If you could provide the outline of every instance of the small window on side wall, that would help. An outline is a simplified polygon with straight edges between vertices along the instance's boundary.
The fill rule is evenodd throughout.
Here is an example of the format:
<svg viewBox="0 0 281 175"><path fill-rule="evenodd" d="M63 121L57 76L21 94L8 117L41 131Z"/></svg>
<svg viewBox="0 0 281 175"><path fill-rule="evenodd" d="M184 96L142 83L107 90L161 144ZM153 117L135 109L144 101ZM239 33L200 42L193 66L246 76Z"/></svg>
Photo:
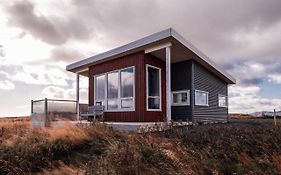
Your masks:
<svg viewBox="0 0 281 175"><path fill-rule="evenodd" d="M219 107L228 107L228 97L224 95L218 95L218 103Z"/></svg>
<svg viewBox="0 0 281 175"><path fill-rule="evenodd" d="M172 104L173 106L177 106L190 105L190 91L188 90L183 90L181 91L173 91L172 94Z"/></svg>
<svg viewBox="0 0 281 175"><path fill-rule="evenodd" d="M197 90L195 90L195 105L200 106L208 106L208 92Z"/></svg>

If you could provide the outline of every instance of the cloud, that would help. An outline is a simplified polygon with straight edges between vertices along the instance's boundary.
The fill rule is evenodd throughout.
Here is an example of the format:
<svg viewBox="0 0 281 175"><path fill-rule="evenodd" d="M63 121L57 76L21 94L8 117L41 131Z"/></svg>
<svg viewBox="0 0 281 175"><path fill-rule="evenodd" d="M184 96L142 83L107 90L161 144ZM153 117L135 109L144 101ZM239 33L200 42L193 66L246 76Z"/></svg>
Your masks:
<svg viewBox="0 0 281 175"><path fill-rule="evenodd" d="M6 13L8 14L9 24L16 27L21 28L24 32L28 32L35 38L37 38L49 44L58 45L66 43L68 40L73 39L82 40L86 40L91 37L92 33L91 25L88 25L82 20L77 16L72 16L67 18L63 18L58 15L50 15L46 16L37 11L36 10L36 6L33 2L25 0L19 0L21 1L16 1L11 5L6 6Z"/></svg>
<svg viewBox="0 0 281 175"><path fill-rule="evenodd" d="M15 89L15 87L14 83L8 80L0 80L0 90L11 90Z"/></svg>
<svg viewBox="0 0 281 175"><path fill-rule="evenodd" d="M281 99L275 98L269 99L271 98L265 98L260 96L259 93L261 92L261 88L257 86L244 86L246 87L240 86L231 86L229 89L229 111L232 113L250 113L258 111L273 111L273 109L281 107Z"/></svg>
<svg viewBox="0 0 281 175"><path fill-rule="evenodd" d="M264 92L267 90L260 87L264 88L271 85L265 85L269 83L268 82L277 84L281 84L281 74L280 69L281 67L279 62L273 61L237 61L236 63L229 65L223 67L227 68L232 75L237 78L237 84L229 87L229 97L230 109L229 107L230 112L247 113L258 111L271 111L275 108L281 107L281 100L277 97L273 98L263 97L260 92L270 94L274 92Z"/></svg>
<svg viewBox="0 0 281 175"><path fill-rule="evenodd" d="M60 99L75 100L76 98L76 90L73 88L63 88L55 86L47 86L42 90L42 94L47 98ZM80 102L83 102L88 103L87 98L88 100L88 90L86 89L80 89Z"/></svg>
<svg viewBox="0 0 281 175"><path fill-rule="evenodd" d="M50 44L58 45L63 44L72 39L83 42L89 40L97 42L109 48L125 43L143 36L169 27L173 27L213 58L222 63L240 57L249 57L253 59L270 55L271 59L276 59L280 54L280 50L278 44L281 38L278 34L281 28L281 2L274 0L250 0L246 2L244 0L230 1L213 0L212 2L204 0L177 0L172 3L169 1L159 1L155 0L145 3L141 0L131 1L119 0L121 1L110 0L106 1L98 0L90 0L80 1L72 0L67 3L62 1L58 2L50 0L48 4L55 4L48 9L40 8L40 2L22 1L16 1L11 5L6 8L11 25L18 27L31 34L35 37ZM227 9L227 13L223 9Z"/></svg>
<svg viewBox="0 0 281 175"><path fill-rule="evenodd" d="M82 53L82 51L78 51L77 49L73 49L65 47L57 47L59 48L54 48L51 52L51 57L50 55L51 60L62 61L66 62L67 63L71 63L75 61L79 60L86 57L85 54Z"/></svg>
<svg viewBox="0 0 281 175"><path fill-rule="evenodd" d="M12 83L23 82L27 85L41 85L45 86L43 95L59 98L75 98L75 86L74 75L65 71L65 65L72 62L111 48L121 45L172 26L181 34L220 65L224 66L237 80L237 85L231 86L230 91L231 110L247 112L252 110L271 109L271 105L279 105L281 100L264 98L260 95L263 90L261 84L268 82L281 84L281 51L280 47L281 37L281 1L275 0L239 0L233 1L215 0L211 2L207 0L185 0L165 1L153 0L147 3L142 0L129 1L121 0L117 1L113 0L105 1L101 0L39 1L14 0L1 3L4 11L0 11L0 21L1 33L4 21L8 23L6 35L13 33L12 42L3 43L7 52L5 60L14 59L13 65L1 65L3 60L0 55L0 77ZM13 54L16 46L17 54ZM83 85L83 91L88 87ZM15 33L13 29L18 29Z"/></svg>
<svg viewBox="0 0 281 175"><path fill-rule="evenodd" d="M74 77L75 76L72 77L64 70L58 67L42 66L22 66L10 64L5 64L7 65L0 65L0 69L1 69L0 75L6 76L5 77L11 81L15 82L15 81L19 82L23 82L27 84L36 85L49 85L64 86L68 86L68 81L73 79Z"/></svg>
<svg viewBox="0 0 281 175"><path fill-rule="evenodd" d="M269 80L270 82L274 82L280 84L281 84L281 74L271 74L273 75L269 75Z"/></svg>
<svg viewBox="0 0 281 175"><path fill-rule="evenodd" d="M237 78L237 84L240 85L244 86L259 85L263 83L264 82L271 82L280 84L281 82L281 64L280 62L272 61L236 61L238 62L227 65L224 65L224 68L226 68L230 74Z"/></svg>
<svg viewBox="0 0 281 175"><path fill-rule="evenodd" d="M4 47L3 45L0 45L0 57L4 57L5 56Z"/></svg>

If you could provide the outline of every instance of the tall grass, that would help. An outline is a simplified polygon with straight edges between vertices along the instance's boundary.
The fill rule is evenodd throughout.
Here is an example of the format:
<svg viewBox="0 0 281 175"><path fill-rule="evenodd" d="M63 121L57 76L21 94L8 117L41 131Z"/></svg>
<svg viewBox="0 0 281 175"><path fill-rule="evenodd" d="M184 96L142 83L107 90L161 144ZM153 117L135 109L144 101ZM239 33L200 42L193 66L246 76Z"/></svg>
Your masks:
<svg viewBox="0 0 281 175"><path fill-rule="evenodd" d="M28 121L22 122L11 122L0 122L0 130L2 127L2 134L0 137L0 174L28 174L32 173L51 174L122 174L126 175L141 174L278 174L281 169L281 126L276 126L265 124L217 124L198 126L175 128L159 133L151 133L141 134L121 132L115 131L100 124L96 124L88 126L82 125L67 125L64 127L55 128L35 129L30 128Z"/></svg>

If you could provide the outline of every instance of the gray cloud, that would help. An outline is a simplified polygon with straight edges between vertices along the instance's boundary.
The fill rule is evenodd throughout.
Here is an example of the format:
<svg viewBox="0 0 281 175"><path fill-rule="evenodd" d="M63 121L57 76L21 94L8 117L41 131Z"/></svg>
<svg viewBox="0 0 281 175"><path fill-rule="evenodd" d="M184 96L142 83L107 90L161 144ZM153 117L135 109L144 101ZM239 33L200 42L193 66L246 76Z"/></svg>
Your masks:
<svg viewBox="0 0 281 175"><path fill-rule="evenodd" d="M54 48L51 53L51 58L52 60L63 61L67 63L71 63L78 60L87 57L83 53L75 49L72 49L64 47L56 47L58 48Z"/></svg>
<svg viewBox="0 0 281 175"><path fill-rule="evenodd" d="M211 2L204 0L193 0L185 1L181 0L175 1L150 1L150 3L145 3L142 1L101 1L96 0L94 1L74 1L77 13L84 18L91 19L90 21L94 22L98 33L106 35L105 45L109 47L119 45L148 34L169 27L173 27L219 63L225 63L230 62L239 57L246 57L249 59L280 59L280 45L281 37L278 33L278 26L281 22L281 2L274 0L265 1L263 0L252 0L246 1L242 0L232 1L226 1L216 0ZM263 47L251 46L252 43L246 39L254 32L259 38L277 28L273 36L265 41L257 41L262 43L267 42L270 46ZM235 39L240 37L240 40Z"/></svg>
<svg viewBox="0 0 281 175"><path fill-rule="evenodd" d="M243 86L250 86L252 85L257 86L264 82L272 80L272 75L277 75L281 77L281 62L273 61L264 61L266 60L260 61L255 61L239 60L230 64L225 64L223 67L234 76L237 80L238 85Z"/></svg>
<svg viewBox="0 0 281 175"><path fill-rule="evenodd" d="M9 24L16 27L22 28L26 32L28 32L35 37L47 43L55 45L59 45L64 43L71 39L84 40L89 39L92 33L90 25L87 25L83 20L79 19L79 16L71 16L66 20L54 15L46 16L41 14L39 15L35 13L35 6L32 2L25 0L20 1L16 1L11 5L6 7L6 11L8 14Z"/></svg>
<svg viewBox="0 0 281 175"><path fill-rule="evenodd" d="M30 33L36 38L48 43L57 45L66 43L70 39L82 42L88 40L94 41L105 47L110 48L115 47L146 35L169 27L173 27L213 59L220 64L226 64L241 57L253 60L259 60L268 59L281 61L281 49L280 47L281 37L278 32L281 30L281 1L275 0L250 0L246 1L242 0L232 1L228 0L224 1L220 0L209 1L203 0L192 0L160 1L154 0L147 3L142 0L128 1L122 0L118 1L110 0L106 1L98 0L87 0L83 1L71 0L71 6L67 6L70 13L66 16L62 17L51 15L47 16L35 14L36 4L29 1L16 1L12 6L8 6L7 9L11 25L21 28ZM66 6L62 1L56 5ZM260 44L265 43L265 46Z"/></svg>

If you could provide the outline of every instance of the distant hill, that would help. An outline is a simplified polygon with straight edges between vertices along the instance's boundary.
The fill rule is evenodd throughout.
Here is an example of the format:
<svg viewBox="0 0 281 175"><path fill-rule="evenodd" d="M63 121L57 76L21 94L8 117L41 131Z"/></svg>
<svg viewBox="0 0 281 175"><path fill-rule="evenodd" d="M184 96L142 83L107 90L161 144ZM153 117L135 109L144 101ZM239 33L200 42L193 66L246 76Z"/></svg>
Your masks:
<svg viewBox="0 0 281 175"><path fill-rule="evenodd" d="M234 113L230 113L229 115L230 119L249 119L256 118L256 116L248 114L244 114Z"/></svg>
<svg viewBox="0 0 281 175"><path fill-rule="evenodd" d="M273 117L274 115L274 113L269 111L259 111L261 112L255 112L250 114L257 117ZM276 111L276 116L281 117L281 111Z"/></svg>

